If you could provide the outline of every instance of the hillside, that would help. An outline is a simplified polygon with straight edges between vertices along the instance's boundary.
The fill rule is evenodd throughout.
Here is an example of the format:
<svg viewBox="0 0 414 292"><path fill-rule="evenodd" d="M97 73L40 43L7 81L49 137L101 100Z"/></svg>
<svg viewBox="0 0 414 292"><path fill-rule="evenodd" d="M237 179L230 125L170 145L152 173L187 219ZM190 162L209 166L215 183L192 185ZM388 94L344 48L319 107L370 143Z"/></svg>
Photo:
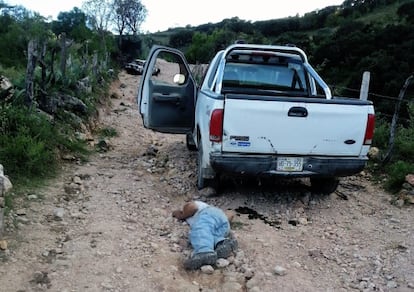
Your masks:
<svg viewBox="0 0 414 292"><path fill-rule="evenodd" d="M225 19L218 23L209 23L194 27L182 27L143 36L153 41L145 43L154 43L172 46L184 51L189 61L195 63L204 63L209 61L216 50L224 47L236 40L242 39L248 42L268 44L295 44L307 52L313 65L320 70L321 74L338 90L342 87L338 94L356 95L351 91L345 92L344 88L359 89L362 73L369 70L372 74L371 92L396 97L402 85L414 66L413 58L411 53L414 49L414 26L412 22L414 10L412 1L346 1L340 6L332 6L316 11L310 12L301 17L292 17L263 21L250 22L237 18ZM143 47L142 51L146 52L150 49ZM380 109L386 111L388 104ZM411 90L407 95L412 96Z"/></svg>

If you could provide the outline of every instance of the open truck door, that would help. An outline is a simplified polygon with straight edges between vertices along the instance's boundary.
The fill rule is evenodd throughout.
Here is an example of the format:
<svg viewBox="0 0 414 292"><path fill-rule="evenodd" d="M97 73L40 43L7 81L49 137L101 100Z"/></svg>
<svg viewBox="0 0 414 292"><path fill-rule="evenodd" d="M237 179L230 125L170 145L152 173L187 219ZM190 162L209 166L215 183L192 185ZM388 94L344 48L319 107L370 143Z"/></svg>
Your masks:
<svg viewBox="0 0 414 292"><path fill-rule="evenodd" d="M139 110L143 121L144 127L159 132L177 134L183 134L191 132L194 124L195 106L195 100L197 88L189 67L184 55L178 50L171 48L160 46L153 46L146 61L141 81L139 86L137 99ZM158 74L153 74L155 68L159 69Z"/></svg>

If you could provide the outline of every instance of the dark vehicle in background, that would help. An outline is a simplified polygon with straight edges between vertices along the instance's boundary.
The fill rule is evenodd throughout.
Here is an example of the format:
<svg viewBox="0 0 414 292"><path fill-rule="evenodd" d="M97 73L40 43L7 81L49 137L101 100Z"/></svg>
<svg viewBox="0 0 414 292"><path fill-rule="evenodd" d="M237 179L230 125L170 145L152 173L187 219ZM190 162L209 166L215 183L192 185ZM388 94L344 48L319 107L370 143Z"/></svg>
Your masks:
<svg viewBox="0 0 414 292"><path fill-rule="evenodd" d="M132 61L127 63L124 67L127 73L133 75L142 75L144 68L145 64L145 60L136 59ZM158 75L160 72L160 68L159 68L155 66L153 70L152 76L153 75Z"/></svg>
<svg viewBox="0 0 414 292"><path fill-rule="evenodd" d="M128 74L136 75L140 75L143 73L143 69L145 64L145 61L139 60L138 59L127 63L124 68Z"/></svg>

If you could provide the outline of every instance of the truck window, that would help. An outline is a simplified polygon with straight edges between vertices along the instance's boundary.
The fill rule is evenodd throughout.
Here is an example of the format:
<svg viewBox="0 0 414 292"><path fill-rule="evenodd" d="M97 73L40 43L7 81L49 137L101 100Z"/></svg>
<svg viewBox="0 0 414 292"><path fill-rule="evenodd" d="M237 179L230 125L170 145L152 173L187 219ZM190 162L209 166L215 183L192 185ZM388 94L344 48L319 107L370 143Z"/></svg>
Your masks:
<svg viewBox="0 0 414 292"><path fill-rule="evenodd" d="M223 77L223 86L236 86L240 84L241 77L239 75L238 71L237 66L231 65L233 64L229 64L225 67Z"/></svg>
<svg viewBox="0 0 414 292"><path fill-rule="evenodd" d="M183 63L182 59L178 56L172 53L168 52L160 52L156 59L155 68L161 68L158 73L151 76L151 81L155 84L162 85L178 86L174 81L174 77L178 74L182 74L185 78L184 83L188 80L189 73Z"/></svg>
<svg viewBox="0 0 414 292"><path fill-rule="evenodd" d="M293 91L307 93L307 85L304 68L300 64L296 63L276 64L253 63L227 62L225 68L223 78L223 90L227 87L239 87L244 88L249 87L266 90Z"/></svg>

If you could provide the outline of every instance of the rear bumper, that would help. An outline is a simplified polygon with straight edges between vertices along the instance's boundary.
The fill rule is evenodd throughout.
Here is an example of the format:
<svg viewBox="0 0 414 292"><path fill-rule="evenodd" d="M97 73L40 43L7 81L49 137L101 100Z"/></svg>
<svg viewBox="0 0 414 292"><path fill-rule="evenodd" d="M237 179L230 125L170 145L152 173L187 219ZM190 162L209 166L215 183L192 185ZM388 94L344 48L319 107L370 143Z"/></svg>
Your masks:
<svg viewBox="0 0 414 292"><path fill-rule="evenodd" d="M297 177L330 176L348 176L358 173L363 170L366 165L368 158L354 158L332 157L303 157L303 171L293 171L287 172L277 171L277 155L259 155L237 154L232 153L230 154L210 153L210 164L216 173L256 176L271 175L286 177Z"/></svg>

